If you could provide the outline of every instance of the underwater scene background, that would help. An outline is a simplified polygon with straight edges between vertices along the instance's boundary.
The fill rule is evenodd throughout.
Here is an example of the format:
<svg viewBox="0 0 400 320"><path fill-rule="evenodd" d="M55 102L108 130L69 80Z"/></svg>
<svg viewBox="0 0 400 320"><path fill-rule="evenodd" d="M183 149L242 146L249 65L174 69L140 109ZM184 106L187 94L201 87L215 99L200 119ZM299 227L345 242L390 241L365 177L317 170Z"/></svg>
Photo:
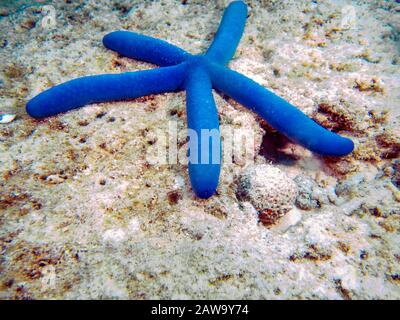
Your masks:
<svg viewBox="0 0 400 320"><path fill-rule="evenodd" d="M209 47L229 1L164 0L160 1L108 1L104 0L0 1L0 299L400 299L400 111L400 77L399 54L400 2L379 0L351 1L265 0L247 2L248 16L243 36L229 67L249 77L291 103L322 126L354 141L354 152L342 157L328 157L315 154L288 139L259 116L224 94L213 92L223 136L223 161L217 193L208 199L199 199L192 190L188 175L185 91L158 94L130 100L93 104L51 117L36 120L26 113L26 103L39 93L53 86L78 77L152 69L155 65L123 56L106 48L101 41L111 31L123 29L165 40L191 53L204 52Z"/></svg>

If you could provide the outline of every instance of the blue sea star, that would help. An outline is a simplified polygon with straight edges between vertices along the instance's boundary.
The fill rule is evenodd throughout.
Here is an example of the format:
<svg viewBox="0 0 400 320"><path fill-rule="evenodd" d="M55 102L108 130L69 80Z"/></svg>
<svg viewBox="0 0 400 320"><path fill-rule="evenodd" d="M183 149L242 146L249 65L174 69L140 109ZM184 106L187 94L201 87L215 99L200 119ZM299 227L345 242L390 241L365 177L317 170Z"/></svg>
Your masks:
<svg viewBox="0 0 400 320"><path fill-rule="evenodd" d="M186 100L188 128L202 138L202 130L212 130L217 133L220 140L218 114L212 92L213 88L226 94L258 114L276 129L292 140L312 151L322 155L341 156L351 153L354 147L352 140L340 136L323 128L291 104L245 76L226 67L235 52L243 32L247 16L247 7L243 1L233 1L226 9L214 40L205 54L193 55L173 45L161 40L127 31L117 31L106 35L103 39L104 46L125 56L162 66L156 69L118 74L108 74L83 77L60 84L41 93L28 102L26 108L29 115L36 118L47 117L92 103L136 98L147 95L182 90L186 90ZM220 145L212 144L208 138L196 141L198 148L189 150L189 175L193 191L201 198L208 198L214 194L218 185L221 164Z"/></svg>

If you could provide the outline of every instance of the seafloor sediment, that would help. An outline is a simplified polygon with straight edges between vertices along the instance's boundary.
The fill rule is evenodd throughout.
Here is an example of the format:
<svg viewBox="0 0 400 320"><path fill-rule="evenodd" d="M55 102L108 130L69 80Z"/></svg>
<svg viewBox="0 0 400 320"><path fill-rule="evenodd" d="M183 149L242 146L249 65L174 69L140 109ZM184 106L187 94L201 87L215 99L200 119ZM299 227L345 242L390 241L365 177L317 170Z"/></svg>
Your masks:
<svg viewBox="0 0 400 320"><path fill-rule="evenodd" d="M319 157L288 141L254 114L226 97L215 94L221 123L239 129L251 129L255 135L255 164L272 163L297 183L298 192L295 207L275 224L267 226L259 222L253 204L240 196L240 178L247 164L238 160L223 166L217 195L207 200L196 199L190 188L186 164L150 165L145 156L148 148L158 145L156 130L168 131L168 121L176 121L180 133L186 126L185 93L169 93L131 101L97 104L39 121L31 118L24 112L27 100L52 85L84 75L147 69L155 66L122 57L103 47L101 40L106 33L122 28L164 39L193 53L200 52L208 47L227 1L125 1L87 0L83 1L54 1L47 14L55 18L45 25L41 6L4 5L0 10L0 112L17 114L17 118L9 124L0 124L0 299L94 298L167 299L201 298L216 299L353 299L400 298L400 202L399 50L400 4L394 1L249 1L249 16L243 38L230 67L247 75L291 102L324 126L353 139L356 147L351 155L338 159ZM188 141L181 135L178 147L183 155Z"/></svg>

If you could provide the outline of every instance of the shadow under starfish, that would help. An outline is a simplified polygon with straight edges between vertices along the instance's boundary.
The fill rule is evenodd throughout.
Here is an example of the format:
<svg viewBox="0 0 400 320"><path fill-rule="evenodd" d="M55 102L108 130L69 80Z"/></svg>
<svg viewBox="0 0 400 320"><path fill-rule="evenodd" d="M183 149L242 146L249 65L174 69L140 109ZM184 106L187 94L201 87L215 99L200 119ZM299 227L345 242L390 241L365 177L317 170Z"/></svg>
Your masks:
<svg viewBox="0 0 400 320"><path fill-rule="evenodd" d="M226 94L258 114L277 130L295 142L318 154L332 156L342 156L352 152L354 146L352 141L327 130L319 125L294 106L245 76L230 69L225 66L234 55L244 29L247 16L247 8L243 1L233 1L226 9L214 40L205 54L193 55L173 45L158 39L126 31L117 31L104 36L103 43L106 47L128 57L162 66L156 69L118 74L108 74L83 77L69 81L46 90L29 101L26 106L28 114L36 118L47 117L92 103L130 99L148 95L182 90L186 90L186 101L188 128L193 134L189 136L192 141L189 157L189 174L192 187L198 197L207 198L214 194L218 185L221 163L221 152L218 114L212 92L213 88ZM210 131L217 135L219 143L210 143L209 136L205 139L197 138Z"/></svg>

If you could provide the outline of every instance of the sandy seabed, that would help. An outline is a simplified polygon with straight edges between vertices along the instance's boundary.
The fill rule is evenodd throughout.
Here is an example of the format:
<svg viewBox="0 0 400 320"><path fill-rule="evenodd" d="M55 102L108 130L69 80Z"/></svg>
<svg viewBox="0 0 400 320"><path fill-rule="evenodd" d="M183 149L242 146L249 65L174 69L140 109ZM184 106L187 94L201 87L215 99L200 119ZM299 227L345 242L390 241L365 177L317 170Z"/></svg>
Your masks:
<svg viewBox="0 0 400 320"><path fill-rule="evenodd" d="M155 299L400 299L400 125L400 75L399 56L400 4L395 1L262 1L248 1L249 15L244 35L230 67L250 77L289 101L322 125L354 140L356 148L352 154L338 159L319 157L288 141L254 114L228 98L215 94L221 124L254 132L256 153L253 160L257 165L272 164L296 182L299 194L292 209L274 225L267 226L259 222L254 205L238 196L238 180L246 168L246 163L223 164L218 194L207 200L196 199L190 187L186 164L150 165L145 159L146 150L157 145L156 129L168 131L168 121L175 121L180 132L186 127L185 93L169 93L131 101L97 104L39 121L26 115L25 102L46 88L83 75L141 70L155 66L122 57L103 47L101 40L110 31L125 29L164 39L193 53L204 51L212 39L227 1L123 1L88 0L84 1L50 1L46 11L41 0L26 6L4 2L0 10L0 113L17 114L13 122L0 126L0 299L7 299ZM187 143L181 136L178 146L184 153Z"/></svg>

